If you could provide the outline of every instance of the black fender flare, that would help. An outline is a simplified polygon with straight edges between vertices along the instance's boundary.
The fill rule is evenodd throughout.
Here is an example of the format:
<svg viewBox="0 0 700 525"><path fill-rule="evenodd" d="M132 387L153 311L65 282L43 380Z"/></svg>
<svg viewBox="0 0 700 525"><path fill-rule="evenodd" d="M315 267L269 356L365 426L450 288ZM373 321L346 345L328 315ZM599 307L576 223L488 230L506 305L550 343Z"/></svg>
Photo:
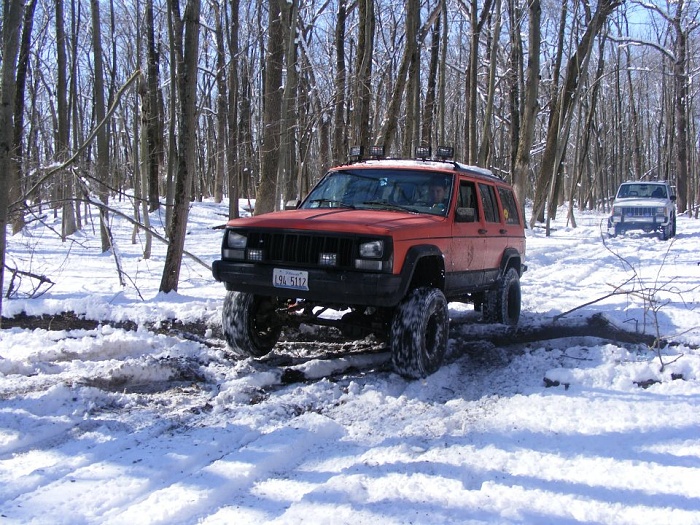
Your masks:
<svg viewBox="0 0 700 525"><path fill-rule="evenodd" d="M515 268L520 277L527 270L527 266L522 264L522 258L520 253L514 248L507 248L504 252L500 265L500 270L499 279L502 278L510 267Z"/></svg>
<svg viewBox="0 0 700 525"><path fill-rule="evenodd" d="M404 296L408 291L414 277L415 271L421 259L430 257L438 260L440 265L440 285L437 287L444 291L445 277L444 254L437 246L428 244L423 244L410 247L405 258L403 266L400 273L401 279L400 285L401 295Z"/></svg>

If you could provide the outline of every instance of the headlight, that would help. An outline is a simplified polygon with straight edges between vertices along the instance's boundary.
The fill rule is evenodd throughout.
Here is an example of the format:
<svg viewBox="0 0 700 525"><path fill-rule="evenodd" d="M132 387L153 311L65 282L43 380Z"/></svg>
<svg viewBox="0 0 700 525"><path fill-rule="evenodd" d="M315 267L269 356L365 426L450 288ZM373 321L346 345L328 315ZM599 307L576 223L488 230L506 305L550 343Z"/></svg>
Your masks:
<svg viewBox="0 0 700 525"><path fill-rule="evenodd" d="M246 236L231 230L227 231L227 246L232 249L245 249L247 242L247 238Z"/></svg>
<svg viewBox="0 0 700 525"><path fill-rule="evenodd" d="M666 213L666 209L663 207L657 207L656 210L656 214L659 215L665 215Z"/></svg>
<svg viewBox="0 0 700 525"><path fill-rule="evenodd" d="M247 238L246 236L231 230L228 230L225 234L225 241L222 250L222 257L225 259L236 259L243 260L245 257L245 250L247 242Z"/></svg>
<svg viewBox="0 0 700 525"><path fill-rule="evenodd" d="M382 257L384 252L384 240L375 240L373 241L365 242L360 244L359 249L360 256L364 258L378 259Z"/></svg>
<svg viewBox="0 0 700 525"><path fill-rule="evenodd" d="M622 208L619 206L614 206L613 209L613 215L621 215L622 211Z"/></svg>

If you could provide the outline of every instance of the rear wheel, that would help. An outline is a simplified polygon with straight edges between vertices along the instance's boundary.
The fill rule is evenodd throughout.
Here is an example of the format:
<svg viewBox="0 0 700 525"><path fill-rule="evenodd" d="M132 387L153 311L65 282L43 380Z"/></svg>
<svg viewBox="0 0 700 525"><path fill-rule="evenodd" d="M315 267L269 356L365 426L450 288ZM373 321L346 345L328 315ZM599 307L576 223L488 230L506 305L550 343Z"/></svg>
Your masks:
<svg viewBox="0 0 700 525"><path fill-rule="evenodd" d="M243 356L261 357L270 352L278 340L282 329L282 323L276 311L276 302L274 298L239 292L228 292L225 296L222 319L222 326L225 337L230 347L237 354Z"/></svg>
<svg viewBox="0 0 700 525"><path fill-rule="evenodd" d="M396 372L407 378L418 378L425 377L438 370L443 361L448 342L449 322L448 304L443 292L436 288L423 287L411 291L408 295L397 307L393 317L391 329L391 346L393 366Z"/></svg>
<svg viewBox="0 0 700 525"><path fill-rule="evenodd" d="M483 317L486 322L493 323L500 323L513 326L518 324L521 308L521 293L519 279L519 275L516 269L511 266L506 272L495 290L487 291L483 307Z"/></svg>

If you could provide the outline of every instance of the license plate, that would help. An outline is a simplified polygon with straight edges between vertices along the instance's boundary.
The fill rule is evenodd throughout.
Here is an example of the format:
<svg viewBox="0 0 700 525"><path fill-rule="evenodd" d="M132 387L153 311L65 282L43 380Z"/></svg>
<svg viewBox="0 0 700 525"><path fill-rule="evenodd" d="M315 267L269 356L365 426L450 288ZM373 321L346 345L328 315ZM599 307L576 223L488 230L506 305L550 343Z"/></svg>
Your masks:
<svg viewBox="0 0 700 525"><path fill-rule="evenodd" d="M273 271L273 286L283 288L307 291L309 290L308 285L309 284L307 271L302 271L274 268Z"/></svg>

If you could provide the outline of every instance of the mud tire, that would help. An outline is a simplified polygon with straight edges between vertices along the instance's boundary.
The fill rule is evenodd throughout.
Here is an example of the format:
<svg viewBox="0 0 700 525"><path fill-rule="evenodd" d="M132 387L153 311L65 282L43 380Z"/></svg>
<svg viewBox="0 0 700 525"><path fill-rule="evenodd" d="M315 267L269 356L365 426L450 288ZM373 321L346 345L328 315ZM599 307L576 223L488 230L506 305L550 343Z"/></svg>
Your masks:
<svg viewBox="0 0 700 525"><path fill-rule="evenodd" d="M392 320L391 329L391 342L392 362L395 371L406 378L414 379L426 377L439 369L442 364L447 346L449 334L449 314L447 301L442 291L435 288L423 287L411 291L397 307Z"/></svg>
<svg viewBox="0 0 700 525"><path fill-rule="evenodd" d="M485 322L492 323L499 323L511 326L517 325L520 316L521 306L521 292L519 280L519 275L516 269L511 267L506 272L502 279L499 282L497 288L486 293L486 299L483 305L483 317Z"/></svg>
<svg viewBox="0 0 700 525"><path fill-rule="evenodd" d="M224 302L222 318L222 326L224 335L229 346L234 353L242 357L262 357L270 352L279 339L282 328L279 317L275 309L276 304L273 298L238 292L227 292Z"/></svg>

